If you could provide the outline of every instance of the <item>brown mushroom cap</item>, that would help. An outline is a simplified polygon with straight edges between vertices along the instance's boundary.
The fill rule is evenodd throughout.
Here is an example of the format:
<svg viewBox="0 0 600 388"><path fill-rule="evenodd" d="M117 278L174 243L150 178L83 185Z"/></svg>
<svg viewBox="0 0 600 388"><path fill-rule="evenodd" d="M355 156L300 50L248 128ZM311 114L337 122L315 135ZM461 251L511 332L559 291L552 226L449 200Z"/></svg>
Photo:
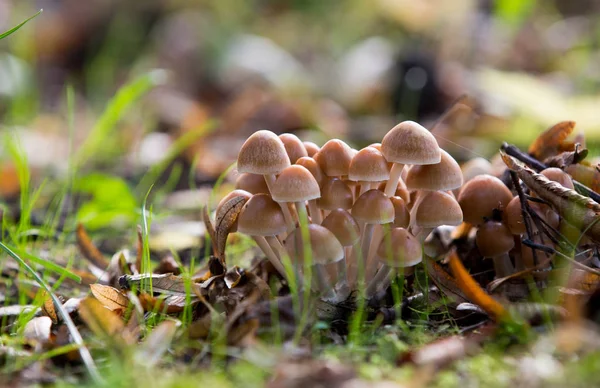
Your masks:
<svg viewBox="0 0 600 388"><path fill-rule="evenodd" d="M550 180L556 182L560 184L566 188L573 190L574 188L573 182L571 177L565 172L559 168L551 167L552 168L547 168L539 172Z"/></svg>
<svg viewBox="0 0 600 388"><path fill-rule="evenodd" d="M476 157L464 163L461 166L462 173L464 181L466 182L470 180L476 176L484 174L492 174L492 165L488 160L481 157Z"/></svg>
<svg viewBox="0 0 600 388"><path fill-rule="evenodd" d="M463 177L462 172L457 162L445 151L440 148L441 156L441 163L425 165L414 165L408 170L406 180L406 185L409 190L453 190L462 186L463 182Z"/></svg>
<svg viewBox="0 0 600 388"><path fill-rule="evenodd" d="M463 216L461 208L453 196L447 193L439 191L431 191L424 196L416 211L415 218L415 225L424 228L434 228L443 225L457 225L461 224L463 220Z"/></svg>
<svg viewBox="0 0 600 388"><path fill-rule="evenodd" d="M265 193L269 194L269 190L263 175L254 174L248 173L241 173L236 180L235 187L237 189L248 191L252 194Z"/></svg>
<svg viewBox="0 0 600 388"><path fill-rule="evenodd" d="M351 160L349 168L348 178L353 181L358 181L377 182L387 180L389 177L389 170L387 162L379 150L373 147L366 147L359 151Z"/></svg>
<svg viewBox="0 0 600 388"><path fill-rule="evenodd" d="M320 147L316 144L312 142L308 141L304 141L303 144L307 152L307 156L311 157L312 158L320 149Z"/></svg>
<svg viewBox="0 0 600 388"><path fill-rule="evenodd" d="M522 215L521 203L519 197L515 196L508 204L504 210L503 215L503 221L509 230L513 235L520 235L525 233L526 229L524 221Z"/></svg>
<svg viewBox="0 0 600 388"><path fill-rule="evenodd" d="M503 210L513 198L512 194L508 188L504 185L500 179L490 175L479 175L472 179L463 186L458 197L458 201L463 212L464 221L476 225L482 224L486 218L491 219L494 209Z"/></svg>
<svg viewBox="0 0 600 388"><path fill-rule="evenodd" d="M411 199L409 191L404 187L404 181L400 180L395 192L394 195L400 197L405 200L404 201L408 203ZM386 184L386 182L381 182L378 187L377 189L380 191L384 192Z"/></svg>
<svg viewBox="0 0 600 388"><path fill-rule="evenodd" d="M326 178L318 163L311 157L303 157L296 160L296 164L304 167L311 172L311 173L316 180L319 186L322 186Z"/></svg>
<svg viewBox="0 0 600 388"><path fill-rule="evenodd" d="M289 133L285 133L278 136L282 141L291 163L294 164L299 158L303 157L308 156L307 150L302 142L296 135Z"/></svg>
<svg viewBox="0 0 600 388"><path fill-rule="evenodd" d="M291 164L283 143L276 134L267 130L259 130L251 135L242 146L238 155L237 167L239 172L244 173L244 172L263 175L272 174L278 174Z"/></svg>
<svg viewBox="0 0 600 388"><path fill-rule="evenodd" d="M353 200L353 194L348 185L338 178L330 178L325 180L321 192L321 197L317 199L317 206L322 209L327 210L334 210L339 208L344 209L348 209L352 208Z"/></svg>
<svg viewBox="0 0 600 388"><path fill-rule="evenodd" d="M318 183L308 169L300 165L291 165L282 171L278 177L272 188L272 196L275 201L280 202L298 202L312 200L320 197L320 189Z"/></svg>
<svg viewBox="0 0 600 388"><path fill-rule="evenodd" d="M393 228L382 240L376 251L376 256L379 261L386 264L391 267L397 268L410 267L422 262L422 252L421 243L404 228Z"/></svg>
<svg viewBox="0 0 600 388"><path fill-rule="evenodd" d="M311 249L313 264L327 264L337 262L344 258L344 250L341 244L332 232L323 226L315 224L308 224L308 229L310 237L310 241L309 245ZM302 236L302 230L299 226L287 236L284 243L286 250L294 262L298 263L302 263L304 258L304 246Z"/></svg>
<svg viewBox="0 0 600 388"><path fill-rule="evenodd" d="M325 143L318 153L314 154L314 158L320 166L326 176L335 177L348 175L350 162L354 155L353 150L344 142L338 139L332 139Z"/></svg>
<svg viewBox="0 0 600 388"><path fill-rule="evenodd" d="M398 124L387 133L384 137L381 144L381 150L387 161L396 163L418 165L439 163L441 159L440 149L434 136L426 129L419 124L413 121L405 121Z"/></svg>
<svg viewBox="0 0 600 388"><path fill-rule="evenodd" d="M368 224L386 224L394 221L394 207L391 201L385 194L378 190L368 190L358 198L352 207L352 216L358 221Z"/></svg>
<svg viewBox="0 0 600 388"><path fill-rule="evenodd" d="M398 196L390 197L390 200L394 207L394 213L395 215L393 224L395 228L396 227L407 228L410 223L410 214L408 208L404 199Z"/></svg>
<svg viewBox="0 0 600 388"><path fill-rule="evenodd" d="M352 246L360 240L360 232L359 225L349 212L343 209L331 210L331 213L325 218L321 224L324 227L330 230L336 237L344 247Z"/></svg>
<svg viewBox="0 0 600 388"><path fill-rule="evenodd" d="M485 257L495 257L509 252L514 246L514 239L512 234L504 224L496 221L487 221L478 228L476 235L476 244L480 253Z"/></svg>
<svg viewBox="0 0 600 388"><path fill-rule="evenodd" d="M245 204L238 217L238 232L253 236L271 236L280 234L286 231L287 228L285 220L279 204L272 200L270 196L266 194L256 194Z"/></svg>

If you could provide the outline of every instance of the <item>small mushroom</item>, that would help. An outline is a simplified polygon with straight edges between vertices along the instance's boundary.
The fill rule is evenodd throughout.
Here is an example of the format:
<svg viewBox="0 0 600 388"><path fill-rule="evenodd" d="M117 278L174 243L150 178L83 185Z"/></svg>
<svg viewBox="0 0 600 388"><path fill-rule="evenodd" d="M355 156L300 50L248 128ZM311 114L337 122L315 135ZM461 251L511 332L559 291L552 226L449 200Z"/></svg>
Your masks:
<svg viewBox="0 0 600 388"><path fill-rule="evenodd" d="M476 238L476 244L481 254L485 257L489 257L493 259L496 277L500 278L508 276L514 272L514 268L510 260L508 253L514 246L514 240L513 236L506 226L500 222L494 221L488 221L480 226L477 231Z"/></svg>
<svg viewBox="0 0 600 388"><path fill-rule="evenodd" d="M473 225L479 225L492 217L495 210L504 210L513 197L509 189L504 185L500 179L490 175L480 175L473 178L462 187L458 197L458 202L462 210L464 220Z"/></svg>
<svg viewBox="0 0 600 388"><path fill-rule="evenodd" d="M353 150L344 142L338 139L332 139L325 143L317 153L313 157L318 163L325 174L330 177L340 177L348 175L350 163L354 155Z"/></svg>
<svg viewBox="0 0 600 388"><path fill-rule="evenodd" d="M298 219L301 220L300 213L307 215L305 201L308 201L312 213L315 214L318 212L315 199L320 198L320 191L318 183L311 173L304 167L300 165L291 165L282 171L273 186L272 196L275 201L282 203L294 203L298 214Z"/></svg>
<svg viewBox="0 0 600 388"><path fill-rule="evenodd" d="M304 145L300 139L296 135L289 133L280 134L279 137L283 143L287 154L292 164L296 163L299 158L309 156Z"/></svg>
<svg viewBox="0 0 600 388"><path fill-rule="evenodd" d="M389 178L389 170L387 162L379 150L373 147L366 147L358 152L352 159L350 163L348 176L349 180L357 182L361 185L358 197L368 190L377 187L377 182L384 181Z"/></svg>

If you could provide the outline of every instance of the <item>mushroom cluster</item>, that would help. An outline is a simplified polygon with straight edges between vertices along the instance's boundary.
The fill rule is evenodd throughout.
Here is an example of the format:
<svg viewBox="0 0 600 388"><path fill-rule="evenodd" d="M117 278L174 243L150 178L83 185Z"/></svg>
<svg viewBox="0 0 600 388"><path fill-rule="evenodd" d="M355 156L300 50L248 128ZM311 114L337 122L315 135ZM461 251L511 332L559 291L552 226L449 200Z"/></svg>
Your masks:
<svg viewBox="0 0 600 388"><path fill-rule="evenodd" d="M309 268L313 287L325 300L342 301L354 290L365 288L367 299L386 288L398 271L409 271L423 259L422 243L433 229L442 225L460 225L463 220L463 212L453 192L463 185L463 175L457 162L439 146L434 136L417 122L404 121L392 128L380 142L357 151L339 139L331 139L321 147L309 142L303 142L293 134L278 135L266 130L257 131L248 138L239 152L237 167L239 174L235 189L218 204L217 213L229 201L245 201L237 219L237 231L251 236L277 271L290 282L292 277L301 284Z"/></svg>

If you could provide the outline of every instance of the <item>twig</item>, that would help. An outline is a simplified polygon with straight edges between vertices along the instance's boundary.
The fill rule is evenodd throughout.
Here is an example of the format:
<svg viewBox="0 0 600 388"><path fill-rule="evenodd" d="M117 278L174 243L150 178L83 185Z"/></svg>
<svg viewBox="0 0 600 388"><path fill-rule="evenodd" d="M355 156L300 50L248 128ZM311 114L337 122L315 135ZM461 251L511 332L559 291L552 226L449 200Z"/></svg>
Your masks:
<svg viewBox="0 0 600 388"><path fill-rule="evenodd" d="M533 234L529 221L527 208L528 207L523 190L519 182L519 179L515 171L510 170L510 174L511 178L520 201L522 215L525 226L528 239L532 240ZM531 248L534 262L534 266L538 263L536 251L535 249Z"/></svg>
<svg viewBox="0 0 600 388"><path fill-rule="evenodd" d="M523 244L533 249L538 249L550 253L558 254L558 255L571 262L575 266L581 269L594 274L600 275L600 270L597 270L583 264L568 256L561 252L554 249L554 248L538 244L530 240L523 240Z"/></svg>
<svg viewBox="0 0 600 388"><path fill-rule="evenodd" d="M533 169L538 172L547 168L545 164L541 162L522 151L517 147L513 145L506 143L502 143L501 150L503 151L508 155L513 157L524 163ZM587 196L596 202L600 204L600 195L586 186L575 180L572 181L576 189L582 194Z"/></svg>

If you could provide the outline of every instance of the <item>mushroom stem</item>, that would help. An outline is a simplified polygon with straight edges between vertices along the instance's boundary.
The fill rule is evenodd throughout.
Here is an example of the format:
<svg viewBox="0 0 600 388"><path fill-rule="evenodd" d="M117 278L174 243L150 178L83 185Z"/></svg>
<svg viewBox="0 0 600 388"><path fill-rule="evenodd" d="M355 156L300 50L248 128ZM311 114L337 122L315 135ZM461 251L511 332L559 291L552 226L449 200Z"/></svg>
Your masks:
<svg viewBox="0 0 600 388"><path fill-rule="evenodd" d="M336 284L334 289L336 289L340 297L345 297L349 294L350 290L348 283L347 275L347 271L348 265L347 267L346 253L344 258L336 263L337 275L338 275ZM347 248L344 252L348 252Z"/></svg>
<svg viewBox="0 0 600 388"><path fill-rule="evenodd" d="M361 258L363 265L364 270L365 268L365 280L368 280L367 274L370 272L366 266L368 257L368 253L373 233L374 224L365 224L363 231L361 243L361 252L362 256Z"/></svg>
<svg viewBox="0 0 600 388"><path fill-rule="evenodd" d="M390 172L390 176L386 184L384 193L389 197L391 197L395 194L399 180L400 180L401 175L404 165L397 163L393 163L393 165Z"/></svg>
<svg viewBox="0 0 600 388"><path fill-rule="evenodd" d="M259 236L252 236L252 237L271 263L280 274L286 279L287 279L286 271L281 262L273 250L272 250L265 237Z"/></svg>
<svg viewBox="0 0 600 388"><path fill-rule="evenodd" d="M358 269L356 255L359 250L360 246L358 242L351 247L350 246L346 253L346 258L347 270L346 275L348 280L349 288L353 289L358 277Z"/></svg>
<svg viewBox="0 0 600 388"><path fill-rule="evenodd" d="M493 262L494 264L494 268L497 278L502 278L510 275L514 272L514 268L510 260L508 253L505 253L498 256L492 257Z"/></svg>
<svg viewBox="0 0 600 388"><path fill-rule="evenodd" d="M360 186L360 189L358 195L355 197L357 198L359 197L371 188L371 186L370 182L365 181L361 181L359 182Z"/></svg>
<svg viewBox="0 0 600 388"><path fill-rule="evenodd" d="M322 299L327 300L333 300L337 299L337 295L330 282L328 278L325 270L322 265L316 264L312 266L313 268L318 288L321 293Z"/></svg>
<svg viewBox="0 0 600 388"><path fill-rule="evenodd" d="M367 279L373 276L373 271L369 268L373 267L373 270L378 266L375 263L376 259L375 258L377 248L381 242L384 235L384 229L382 225L377 225L372 236L371 241L370 247L366 263Z"/></svg>
<svg viewBox="0 0 600 388"><path fill-rule="evenodd" d="M383 264L382 266L369 283L366 289L366 298L368 299L375 295L378 290L384 290L389 285L393 275L393 268L387 265L388 264Z"/></svg>
<svg viewBox="0 0 600 388"><path fill-rule="evenodd" d="M418 232L414 235L422 244L427 237L434 229L435 228L429 228L423 227L425 228L419 228Z"/></svg>
<svg viewBox="0 0 600 388"><path fill-rule="evenodd" d="M286 203L279 203L283 213L288 229L288 233L292 231L295 227L295 223L293 219L292 215ZM269 190L270 196L273 190L272 187L276 180L275 174L268 174L264 175L267 186Z"/></svg>
<svg viewBox="0 0 600 388"><path fill-rule="evenodd" d="M312 200L308 201L308 205L311 218L313 223L317 224L321 224L322 222L321 212L319 208L318 210L316 203L316 200Z"/></svg>

